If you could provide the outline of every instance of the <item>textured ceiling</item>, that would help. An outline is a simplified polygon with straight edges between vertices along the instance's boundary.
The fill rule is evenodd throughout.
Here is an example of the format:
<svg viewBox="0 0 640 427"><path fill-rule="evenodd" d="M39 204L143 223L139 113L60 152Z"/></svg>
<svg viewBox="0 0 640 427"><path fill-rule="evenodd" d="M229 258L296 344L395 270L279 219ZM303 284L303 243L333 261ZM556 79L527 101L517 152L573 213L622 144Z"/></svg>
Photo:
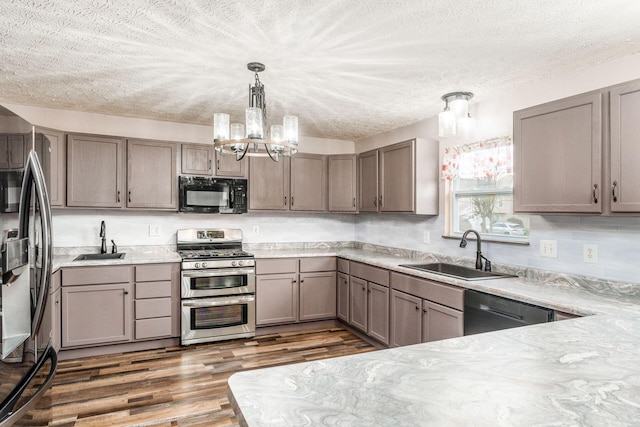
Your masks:
<svg viewBox="0 0 640 427"><path fill-rule="evenodd" d="M0 100L22 104L198 124L211 124L214 111L232 113L232 120L242 120L252 75L246 68L247 62L258 61L267 65L260 78L265 85L269 115L274 122L284 114L298 114L302 135L350 140L356 140L433 116L443 108L440 96L453 90L474 91L478 103L494 91L640 52L640 0L412 0L398 1L366 0L54 0L1 0L0 5Z"/></svg>

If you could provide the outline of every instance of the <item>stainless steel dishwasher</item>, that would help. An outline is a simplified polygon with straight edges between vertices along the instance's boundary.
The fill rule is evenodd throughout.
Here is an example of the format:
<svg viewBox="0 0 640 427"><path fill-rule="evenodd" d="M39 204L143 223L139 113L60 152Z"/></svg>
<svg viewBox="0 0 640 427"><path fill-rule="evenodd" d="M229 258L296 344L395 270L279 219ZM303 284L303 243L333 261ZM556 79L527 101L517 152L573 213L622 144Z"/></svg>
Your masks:
<svg viewBox="0 0 640 427"><path fill-rule="evenodd" d="M553 318L553 310L473 290L466 290L464 297L464 335L468 335L541 323L551 322Z"/></svg>

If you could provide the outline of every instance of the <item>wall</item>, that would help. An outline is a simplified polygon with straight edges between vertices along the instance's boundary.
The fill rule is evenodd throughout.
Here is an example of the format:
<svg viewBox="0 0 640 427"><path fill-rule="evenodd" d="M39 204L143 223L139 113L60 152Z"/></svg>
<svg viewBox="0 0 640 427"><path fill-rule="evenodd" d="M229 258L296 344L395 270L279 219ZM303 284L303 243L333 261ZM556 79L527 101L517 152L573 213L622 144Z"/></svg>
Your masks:
<svg viewBox="0 0 640 427"><path fill-rule="evenodd" d="M531 215L531 233L529 246L495 243L483 243L483 253L492 261L605 278L640 283L636 266L640 256L640 217L609 217L565 215L549 216ZM640 78L640 53L572 73L531 83L515 89L489 94L478 94L477 99L483 101L470 105L471 116L476 117L478 126L473 141L512 134L513 111L539 104ZM356 218L355 233L358 241L457 256L475 257L473 244L464 249L459 248L459 240L443 239L445 216L427 217L392 215L361 215ZM356 142L356 153L416 137L438 142L438 118L435 116L411 125ZM539 241L549 239L558 241L558 259L544 258L539 255ZM583 263L582 247L586 243L598 244L598 264ZM445 138L439 141L441 158L443 149L448 146L462 144L461 140L454 138ZM441 182L440 211L444 212L444 186ZM430 233L430 243L424 243L424 232Z"/></svg>

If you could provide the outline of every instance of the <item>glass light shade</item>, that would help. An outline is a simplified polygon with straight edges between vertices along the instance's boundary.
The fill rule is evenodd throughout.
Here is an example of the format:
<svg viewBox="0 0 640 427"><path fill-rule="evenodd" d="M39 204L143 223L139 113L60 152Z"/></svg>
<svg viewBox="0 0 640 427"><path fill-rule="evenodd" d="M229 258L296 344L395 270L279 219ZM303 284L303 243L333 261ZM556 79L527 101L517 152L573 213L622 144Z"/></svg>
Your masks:
<svg viewBox="0 0 640 427"><path fill-rule="evenodd" d="M214 142L219 141L225 141L229 139L229 115L224 113L215 113L213 122Z"/></svg>
<svg viewBox="0 0 640 427"><path fill-rule="evenodd" d="M284 130L283 125L270 125L270 140L276 144L270 144L269 148L273 151L278 152L282 152L285 148L282 146L277 144L282 143L284 139Z"/></svg>
<svg viewBox="0 0 640 427"><path fill-rule="evenodd" d="M230 139L235 140L242 140L245 136L245 129L243 124L239 123L232 123L230 126Z"/></svg>
<svg viewBox="0 0 640 427"><path fill-rule="evenodd" d="M453 113L457 119L462 119L467 117L468 113L468 100L462 98L458 98L460 99L455 99L448 102L450 109Z"/></svg>
<svg viewBox="0 0 640 427"><path fill-rule="evenodd" d="M254 107L250 107L245 110L246 121L246 137L249 139L264 139L263 118L263 110L260 108Z"/></svg>
<svg viewBox="0 0 640 427"><path fill-rule="evenodd" d="M467 116L457 121L457 129L464 139L469 139L472 137L475 130L475 119L468 114Z"/></svg>
<svg viewBox="0 0 640 427"><path fill-rule="evenodd" d="M291 144L298 145L298 120L297 116L288 115L283 117L284 141Z"/></svg>
<svg viewBox="0 0 640 427"><path fill-rule="evenodd" d="M448 137L456 135L456 119L455 115L451 110L447 108L439 114L439 137Z"/></svg>

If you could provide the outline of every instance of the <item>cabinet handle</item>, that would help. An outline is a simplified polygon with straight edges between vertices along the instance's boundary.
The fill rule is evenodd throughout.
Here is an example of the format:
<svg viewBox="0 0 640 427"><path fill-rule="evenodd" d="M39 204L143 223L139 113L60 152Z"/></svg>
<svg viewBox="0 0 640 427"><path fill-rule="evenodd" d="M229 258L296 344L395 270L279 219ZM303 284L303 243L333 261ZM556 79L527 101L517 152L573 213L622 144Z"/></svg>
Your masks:
<svg viewBox="0 0 640 427"><path fill-rule="evenodd" d="M124 291L124 295L128 295L130 293L128 291Z"/></svg>
<svg viewBox="0 0 640 427"><path fill-rule="evenodd" d="M304 283L304 280L302 279L301 278L300 283Z"/></svg>
<svg viewBox="0 0 640 427"><path fill-rule="evenodd" d="M377 197L374 197L374 206L377 207L378 206L377 203Z"/></svg>
<svg viewBox="0 0 640 427"><path fill-rule="evenodd" d="M122 192L118 191L117 192L117 202L120 203L120 193Z"/></svg>
<svg viewBox="0 0 640 427"><path fill-rule="evenodd" d="M294 283L294 284L298 282L294 279L293 281L292 279L292 283Z"/></svg>
<svg viewBox="0 0 640 427"><path fill-rule="evenodd" d="M379 206L382 207L383 207L383 199L381 194L379 197Z"/></svg>
<svg viewBox="0 0 640 427"><path fill-rule="evenodd" d="M615 180L613 181L612 190L613 202L617 202L616 189L617 184L617 180Z"/></svg>
<svg viewBox="0 0 640 427"><path fill-rule="evenodd" d="M598 203L598 199L596 193L598 186L598 184L594 184L593 187L593 200L596 205Z"/></svg>
<svg viewBox="0 0 640 427"><path fill-rule="evenodd" d="M353 206L355 209L356 205L356 199L354 196L353 201Z"/></svg>
<svg viewBox="0 0 640 427"><path fill-rule="evenodd" d="M291 196L291 206L294 206L294 198L295 197Z"/></svg>
<svg viewBox="0 0 640 427"><path fill-rule="evenodd" d="M128 202L131 202L131 191L128 191Z"/></svg>
<svg viewBox="0 0 640 427"><path fill-rule="evenodd" d="M212 167L212 160L210 159L208 159L208 168L211 169Z"/></svg>
<svg viewBox="0 0 640 427"><path fill-rule="evenodd" d="M217 170L220 170L220 160L217 160Z"/></svg>
<svg viewBox="0 0 640 427"><path fill-rule="evenodd" d="M419 311L420 309L417 305L415 308L416 311Z"/></svg>
<svg viewBox="0 0 640 427"><path fill-rule="evenodd" d="M365 286L362 286L362 290L365 291Z"/></svg>
<svg viewBox="0 0 640 427"><path fill-rule="evenodd" d="M427 312L427 310L425 309L423 309L423 313L426 314Z"/></svg>
<svg viewBox="0 0 640 427"><path fill-rule="evenodd" d="M285 195L284 200L284 204L286 207L287 203L287 198Z"/></svg>

